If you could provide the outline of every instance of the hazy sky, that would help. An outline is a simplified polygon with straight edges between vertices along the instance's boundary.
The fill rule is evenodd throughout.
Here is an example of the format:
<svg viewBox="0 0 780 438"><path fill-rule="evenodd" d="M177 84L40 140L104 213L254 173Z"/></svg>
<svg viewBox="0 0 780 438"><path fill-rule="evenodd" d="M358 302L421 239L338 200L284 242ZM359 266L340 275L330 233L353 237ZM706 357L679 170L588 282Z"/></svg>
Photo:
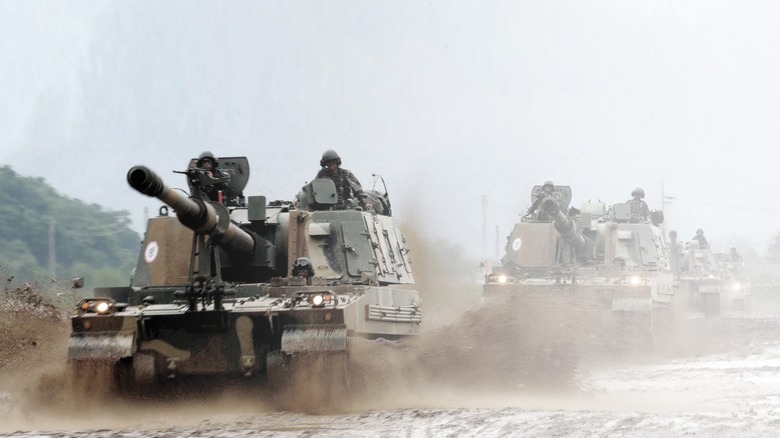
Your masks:
<svg viewBox="0 0 780 438"><path fill-rule="evenodd" d="M160 203L132 192L124 180L129 166L147 164L173 186L185 186L182 176L171 174L205 149L227 156L247 155L253 168L247 194L265 194L271 199L289 199L316 173L321 152L332 147L368 189L373 185L372 173L384 175L400 223L460 243L470 255L495 254L496 226L501 246L521 210L530 203L530 188L548 179L573 186L574 206L593 198L611 203L626 201L635 186L644 186L650 207L660 209L662 192L677 199L666 205L667 226L687 239L701 226L717 247L752 240L762 253L766 238L780 230L774 199L778 191L776 146L780 137L780 25L780 3L769 1L351 1L226 1L30 2L0 1L0 161L23 175L42 176L66 195L113 209L129 209L140 232L144 206L155 213ZM483 245L482 196L487 196L487 245Z"/></svg>

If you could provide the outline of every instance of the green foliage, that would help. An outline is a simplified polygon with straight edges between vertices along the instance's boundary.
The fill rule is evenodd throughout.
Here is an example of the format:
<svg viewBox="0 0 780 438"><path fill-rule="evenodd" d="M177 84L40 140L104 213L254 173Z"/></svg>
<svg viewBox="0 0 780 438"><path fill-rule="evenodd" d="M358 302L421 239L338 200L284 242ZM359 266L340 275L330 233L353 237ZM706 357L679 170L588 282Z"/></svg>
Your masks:
<svg viewBox="0 0 780 438"><path fill-rule="evenodd" d="M54 245L55 270L57 278L67 278L71 276L85 276L90 283L90 275L108 282L93 285L108 286L126 285L137 254L140 238L137 233L129 228L130 220L128 211L105 211L101 206L66 197L58 193L41 178L21 177L8 166L0 167L0 179L3 183L0 187L0 238L4 243L0 247L0 265L18 281L32 281L48 275L51 250L50 243Z"/></svg>

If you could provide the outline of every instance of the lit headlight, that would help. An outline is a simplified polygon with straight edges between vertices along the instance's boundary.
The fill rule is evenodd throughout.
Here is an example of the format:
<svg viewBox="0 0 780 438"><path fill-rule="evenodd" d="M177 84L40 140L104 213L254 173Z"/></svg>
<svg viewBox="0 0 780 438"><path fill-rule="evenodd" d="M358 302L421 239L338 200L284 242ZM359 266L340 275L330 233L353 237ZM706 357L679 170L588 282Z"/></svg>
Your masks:
<svg viewBox="0 0 780 438"><path fill-rule="evenodd" d="M108 311L110 306L109 307L109 303L105 301L98 302L100 303L95 304L94 309L96 313L104 313Z"/></svg>
<svg viewBox="0 0 780 438"><path fill-rule="evenodd" d="M642 277L637 275L633 275L628 278L628 283L633 286L638 286L643 284L644 282Z"/></svg>
<svg viewBox="0 0 780 438"><path fill-rule="evenodd" d="M301 291L294 294L291 301L293 307L300 304L306 303L312 307L318 308L336 304L337 300L337 296L331 291L314 291L310 292L306 291Z"/></svg>
<svg viewBox="0 0 780 438"><path fill-rule="evenodd" d="M91 313L104 314L113 313L120 309L118 308L116 303L111 298L88 298L80 301L77 307L80 313Z"/></svg>
<svg viewBox="0 0 780 438"><path fill-rule="evenodd" d="M738 291L742 289L742 284L737 282L732 285L732 289L736 291Z"/></svg>
<svg viewBox="0 0 780 438"><path fill-rule="evenodd" d="M515 278L503 273L492 273L487 276L486 283L499 284L510 284L515 282Z"/></svg>

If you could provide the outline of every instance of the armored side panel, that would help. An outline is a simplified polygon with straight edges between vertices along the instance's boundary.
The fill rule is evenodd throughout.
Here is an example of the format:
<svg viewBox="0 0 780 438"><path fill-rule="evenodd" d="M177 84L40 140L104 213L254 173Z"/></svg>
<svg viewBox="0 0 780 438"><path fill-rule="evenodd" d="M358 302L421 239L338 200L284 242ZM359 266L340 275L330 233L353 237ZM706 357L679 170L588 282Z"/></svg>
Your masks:
<svg viewBox="0 0 780 438"><path fill-rule="evenodd" d="M414 280L412 273L411 261L403 238L393 218L354 210L350 211L315 211L311 212L297 211L291 213L289 248L291 259L302 256L309 257L314 265L315 275L333 281L377 281L381 284L412 284Z"/></svg>
<svg viewBox="0 0 780 438"><path fill-rule="evenodd" d="M141 287L153 285L180 285L187 284L190 259L190 250L193 234L191 230L181 225L175 217L164 216L150 219L149 220L131 285L135 287Z"/></svg>
<svg viewBox="0 0 780 438"><path fill-rule="evenodd" d="M552 268L556 266L556 257L559 237L552 223L521 222L516 224L508 239L506 253L501 262L506 266L530 268Z"/></svg>

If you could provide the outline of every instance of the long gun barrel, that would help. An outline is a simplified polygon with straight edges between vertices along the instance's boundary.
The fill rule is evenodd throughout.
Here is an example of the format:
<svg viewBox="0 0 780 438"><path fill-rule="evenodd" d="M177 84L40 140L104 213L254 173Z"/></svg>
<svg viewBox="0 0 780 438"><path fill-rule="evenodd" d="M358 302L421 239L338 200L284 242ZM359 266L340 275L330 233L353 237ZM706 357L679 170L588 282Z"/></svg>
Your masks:
<svg viewBox="0 0 780 438"><path fill-rule="evenodd" d="M584 237L579 231L575 222L561 211L558 203L553 197L546 197L542 202L542 209L553 218L555 228L564 239L572 241L577 249L585 248L586 242Z"/></svg>
<svg viewBox="0 0 780 438"><path fill-rule="evenodd" d="M182 192L167 187L159 176L145 166L134 166L128 171L127 178L129 185L139 192L151 197L156 197L175 211L180 222L198 234L209 235L222 247L230 252L250 254L254 251L255 241L251 235L230 221L228 211L221 205L209 203L188 196Z"/></svg>

